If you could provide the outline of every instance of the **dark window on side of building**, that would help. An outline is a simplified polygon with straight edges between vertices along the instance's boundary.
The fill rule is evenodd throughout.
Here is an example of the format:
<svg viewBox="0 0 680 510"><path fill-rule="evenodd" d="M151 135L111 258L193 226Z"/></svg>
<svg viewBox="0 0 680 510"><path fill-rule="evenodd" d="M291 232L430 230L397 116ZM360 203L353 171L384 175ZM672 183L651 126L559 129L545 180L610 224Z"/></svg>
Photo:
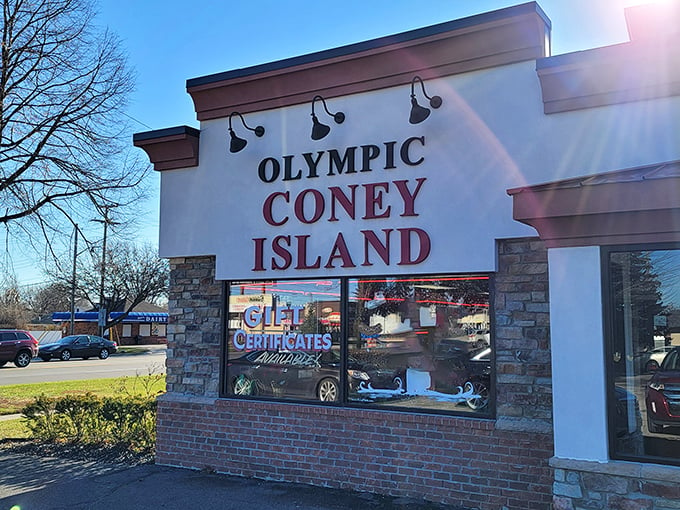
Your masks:
<svg viewBox="0 0 680 510"><path fill-rule="evenodd" d="M643 460L680 465L680 246L606 248L603 252L607 348L609 436L611 457L624 460Z"/></svg>

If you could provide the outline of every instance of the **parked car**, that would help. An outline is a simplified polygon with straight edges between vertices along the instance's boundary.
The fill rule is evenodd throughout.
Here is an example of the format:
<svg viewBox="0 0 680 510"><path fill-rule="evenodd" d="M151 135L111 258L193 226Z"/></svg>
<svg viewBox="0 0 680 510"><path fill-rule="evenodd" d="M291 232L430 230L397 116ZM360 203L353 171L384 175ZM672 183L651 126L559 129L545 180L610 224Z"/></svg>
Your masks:
<svg viewBox="0 0 680 510"><path fill-rule="evenodd" d="M314 352L300 351L271 351L260 350L247 353L240 357L230 360L228 366L231 390L234 395L248 395L253 396L262 395L297 398L317 399L321 401L331 402L340 400L340 384L339 377L341 364L339 354L335 351ZM362 382L375 388L384 388L395 389L404 384L403 371L379 369L372 365L363 365L354 360L350 360L347 372L350 392L357 390Z"/></svg>
<svg viewBox="0 0 680 510"><path fill-rule="evenodd" d="M680 347L675 347L667 353L660 367L655 372L647 384L645 398L647 413L647 422L649 432L659 433L664 431L664 426L680 427Z"/></svg>
<svg viewBox="0 0 680 510"><path fill-rule="evenodd" d="M0 330L0 367L11 361L19 368L23 368L29 365L31 361L38 353L38 342L29 332L20 330Z"/></svg>
<svg viewBox="0 0 680 510"><path fill-rule="evenodd" d="M662 346L664 347L659 347L647 352L643 354L642 362L643 370L646 372L652 372L658 369L661 365L663 361L666 356L674 347L670 346Z"/></svg>
<svg viewBox="0 0 680 510"><path fill-rule="evenodd" d="M468 336L469 342L472 343L475 348L479 348L488 347L490 343L490 330L486 329L487 330L480 330L472 331Z"/></svg>
<svg viewBox="0 0 680 510"><path fill-rule="evenodd" d="M484 408L488 405L490 396L491 355L491 348L488 347L478 352L474 353L470 358L467 364L469 376L463 387L465 391L473 390L477 396L466 400L468 407L473 410L479 410Z"/></svg>
<svg viewBox="0 0 680 510"><path fill-rule="evenodd" d="M109 356L117 351L117 343L98 336L92 335L73 335L64 337L55 343L40 345L38 355L43 361L48 361L53 358L57 358L63 361L67 361L73 358L81 358L86 360L91 357L98 357L106 360Z"/></svg>

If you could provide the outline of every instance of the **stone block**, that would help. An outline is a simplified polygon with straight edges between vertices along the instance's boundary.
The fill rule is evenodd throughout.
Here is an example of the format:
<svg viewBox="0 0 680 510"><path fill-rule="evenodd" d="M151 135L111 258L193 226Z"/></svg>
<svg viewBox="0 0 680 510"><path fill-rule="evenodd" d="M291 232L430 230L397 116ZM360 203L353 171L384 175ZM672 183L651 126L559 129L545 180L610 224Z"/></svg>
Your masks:
<svg viewBox="0 0 680 510"><path fill-rule="evenodd" d="M555 482L553 485L553 494L556 496L562 496L570 498L578 498L580 499L583 495L581 487L579 485L559 482Z"/></svg>

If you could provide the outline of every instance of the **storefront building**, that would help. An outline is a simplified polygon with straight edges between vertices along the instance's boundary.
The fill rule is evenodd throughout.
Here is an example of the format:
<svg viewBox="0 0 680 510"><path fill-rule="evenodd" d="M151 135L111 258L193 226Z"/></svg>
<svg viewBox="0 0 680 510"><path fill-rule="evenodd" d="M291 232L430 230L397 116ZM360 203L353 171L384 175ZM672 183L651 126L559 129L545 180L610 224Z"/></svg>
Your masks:
<svg viewBox="0 0 680 510"><path fill-rule="evenodd" d="M201 128L178 127L136 134L133 143L145 150L161 176L160 255L171 259L166 394L159 400L157 463L263 478L399 495L484 509L591 508L666 508L680 498L680 401L676 400L673 359L680 355L680 256L680 74L678 29L651 7L626 9L631 42L566 55L550 56L550 20L534 2L354 45L187 81Z"/></svg>
<svg viewBox="0 0 680 510"><path fill-rule="evenodd" d="M134 311L128 313L122 321L108 330L107 336L121 345L148 344L163 344L167 342L166 331L169 315L165 312L150 312ZM61 325L62 335L77 334L98 334L99 313L95 311L79 311L74 314L73 331L71 331L71 312L55 312L52 316L52 321ZM124 312L110 312L110 320L117 320Z"/></svg>

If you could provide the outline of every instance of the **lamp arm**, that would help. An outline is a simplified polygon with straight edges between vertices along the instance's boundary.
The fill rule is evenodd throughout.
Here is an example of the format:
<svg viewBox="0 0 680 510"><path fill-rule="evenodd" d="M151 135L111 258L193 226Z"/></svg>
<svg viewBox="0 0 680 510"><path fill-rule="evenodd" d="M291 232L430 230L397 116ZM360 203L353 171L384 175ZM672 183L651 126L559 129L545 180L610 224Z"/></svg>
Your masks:
<svg viewBox="0 0 680 510"><path fill-rule="evenodd" d="M238 115L244 127L249 130L255 132L257 128L252 128L247 125L241 113L236 111L230 114L229 119L229 127L230 131L232 128L232 118L234 115Z"/></svg>
<svg viewBox="0 0 680 510"><path fill-rule="evenodd" d="M417 75L412 79L411 86L411 97L415 96L414 91L414 85L416 81L419 81L420 83L423 94L427 99L432 100L432 97L431 97L426 93L423 80L418 76Z"/></svg>

